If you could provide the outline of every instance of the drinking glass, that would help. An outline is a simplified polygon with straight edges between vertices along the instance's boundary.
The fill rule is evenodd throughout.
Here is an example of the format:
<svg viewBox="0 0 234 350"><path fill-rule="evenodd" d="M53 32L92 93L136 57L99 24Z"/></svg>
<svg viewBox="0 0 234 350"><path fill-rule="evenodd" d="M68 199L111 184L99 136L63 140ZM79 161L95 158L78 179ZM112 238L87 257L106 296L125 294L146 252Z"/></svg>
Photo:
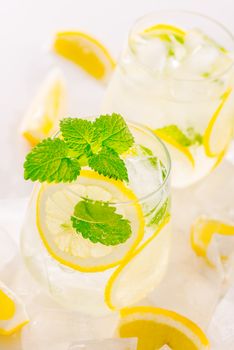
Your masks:
<svg viewBox="0 0 234 350"><path fill-rule="evenodd" d="M172 187L186 187L199 180L212 171L222 160L229 146L232 136L234 121L233 66L234 41L231 33L222 25L216 21L200 14L180 11L162 11L147 15L137 20L130 31L127 42L107 89L101 110L106 113L114 112L119 113L131 120L143 123L148 126L167 144L172 160Z"/></svg>
<svg viewBox="0 0 234 350"><path fill-rule="evenodd" d="M105 177L88 168L83 170L75 182L63 184L36 184L32 193L22 230L21 241L22 254L27 267L34 277L56 300L67 308L89 314L101 315L137 302L144 298L147 294L159 284L166 270L170 247L170 158L167 149L157 136L148 129L138 124L128 123L136 144L122 156L128 171L129 182L125 183ZM125 242L109 246L98 243L94 243L80 235L72 228L70 219L73 213L76 203L84 199L102 201L104 205L108 205L130 223L132 233Z"/></svg>

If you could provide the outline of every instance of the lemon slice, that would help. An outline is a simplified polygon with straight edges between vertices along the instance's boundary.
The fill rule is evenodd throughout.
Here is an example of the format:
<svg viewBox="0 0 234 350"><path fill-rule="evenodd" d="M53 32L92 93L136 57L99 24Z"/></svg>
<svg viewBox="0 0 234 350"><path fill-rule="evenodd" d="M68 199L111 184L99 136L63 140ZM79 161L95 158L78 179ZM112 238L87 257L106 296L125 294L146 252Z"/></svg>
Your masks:
<svg viewBox="0 0 234 350"><path fill-rule="evenodd" d="M29 320L24 307L20 299L16 296L14 292L9 289L4 283L0 281L0 335L11 335L20 329L29 322Z"/></svg>
<svg viewBox="0 0 234 350"><path fill-rule="evenodd" d="M216 220L210 219L203 217L199 217L192 226L191 231L191 244L193 249L197 255L202 257L206 259L209 264L213 265L213 260L212 262L209 256L209 248L213 239L215 234L222 236L234 236L234 225L227 224L223 222ZM221 256L221 258L225 259L225 256Z"/></svg>
<svg viewBox="0 0 234 350"><path fill-rule="evenodd" d="M200 328L190 320L172 311L148 306L139 306L135 307L127 308L121 310L121 317L118 328L119 337L126 338L134 337L138 338L138 350L150 350L161 349L166 344L171 350L206 350L210 349L209 342L206 336Z"/></svg>
<svg viewBox="0 0 234 350"><path fill-rule="evenodd" d="M226 102L228 101L232 91L229 87L223 95L220 103L209 122L207 127L205 131L203 139L205 152L208 157L212 157L219 156L223 151L226 147L227 140L230 138L231 123L229 120L229 114L225 107L226 107Z"/></svg>
<svg viewBox="0 0 234 350"><path fill-rule="evenodd" d="M164 133L163 129L162 129L153 130L153 132L162 140L169 145L169 151L174 155L174 159L178 158L178 153L185 157L185 158L190 164L193 168L195 165L194 157L188 148L188 147L183 146L165 132Z"/></svg>
<svg viewBox="0 0 234 350"><path fill-rule="evenodd" d="M118 265L125 256L131 253L141 240L144 234L144 220L142 211L133 192L125 186L122 182L106 178L90 170L83 170L75 183L67 184L43 184L39 192L37 202L37 226L42 240L45 246L52 257L62 264L77 270L85 272L94 272L103 271L114 266ZM89 239L85 239L75 231L72 227L70 218L73 214L75 205L84 197L94 200L99 200L111 202L121 202L133 201L133 203L116 206L118 212L130 221L132 232L131 236L125 243L114 246L107 246L100 243L92 243Z"/></svg>
<svg viewBox="0 0 234 350"><path fill-rule="evenodd" d="M163 40L170 41L170 36L174 36L175 38L181 42L183 42L186 34L185 31L175 26L167 24L156 24L144 30L143 34L148 34L152 37L158 37L162 39Z"/></svg>
<svg viewBox="0 0 234 350"><path fill-rule="evenodd" d="M82 32L71 32L61 32L57 33L54 42L54 49L56 53L71 61L76 64L82 68L88 73L95 78L99 80L106 80L109 76L113 69L115 65L114 61L105 47L98 41L92 37Z"/></svg>
<svg viewBox="0 0 234 350"><path fill-rule="evenodd" d="M22 122L20 129L23 136L29 141L32 146L36 145L39 142L44 138L52 135L55 131L57 129L59 120L65 115L66 111L66 91L64 79L62 74L60 70L56 69L51 72L43 83L38 93L34 99L29 109Z"/></svg>
<svg viewBox="0 0 234 350"><path fill-rule="evenodd" d="M233 134L232 127L229 131L229 136L226 141L226 146L225 144L224 148L217 157L217 158L214 165L213 164L212 170L213 170L221 163L227 152L229 148L229 146L233 137Z"/></svg>
<svg viewBox="0 0 234 350"><path fill-rule="evenodd" d="M130 305L144 298L148 293L154 289L156 285L160 282L164 274L167 264L170 247L170 232L168 224L169 218L168 216L158 228L154 234L149 238L127 258L122 263L114 272L107 283L105 291L105 300L110 309L119 309L128 305Z"/></svg>

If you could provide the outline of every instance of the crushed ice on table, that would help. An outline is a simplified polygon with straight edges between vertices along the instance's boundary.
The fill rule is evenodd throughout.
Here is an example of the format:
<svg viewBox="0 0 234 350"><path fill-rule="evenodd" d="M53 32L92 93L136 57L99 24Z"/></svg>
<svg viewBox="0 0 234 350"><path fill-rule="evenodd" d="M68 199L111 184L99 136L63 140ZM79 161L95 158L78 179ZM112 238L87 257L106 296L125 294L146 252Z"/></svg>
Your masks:
<svg viewBox="0 0 234 350"><path fill-rule="evenodd" d="M218 305L209 327L208 331L208 335L210 339L211 343L211 350L234 350L234 284L225 296Z"/></svg>
<svg viewBox="0 0 234 350"><path fill-rule="evenodd" d="M198 257L192 249L190 242L190 231L191 225L199 216L203 215L234 224L233 200L234 178L232 175L234 169L233 165L227 162L223 162L223 164L207 177L200 182L184 190L174 190L172 197L173 239L171 256L167 272L162 282L149 297L152 303L157 306L173 310L184 315L200 325L202 328L206 329L211 319L215 309L222 296L233 281L233 272L234 266L232 258L229 259L227 266L223 266L223 269L209 266L203 257ZM229 252L231 258L234 253L234 248L233 237L225 237L225 244L229 246ZM221 243L218 239L215 245L211 244L210 249L216 249L220 252ZM229 186L224 186L226 182Z"/></svg>
<svg viewBox="0 0 234 350"><path fill-rule="evenodd" d="M13 240L10 235L5 229L1 227L1 223L0 225L0 243L1 241L0 248L0 279L7 280L10 276L9 270L12 270L14 263L14 261L18 252L17 246Z"/></svg>
<svg viewBox="0 0 234 350"><path fill-rule="evenodd" d="M116 338L112 339L108 339L91 341L83 342L71 345L68 349L69 350L121 350L133 350L137 349L137 340L133 338Z"/></svg>
<svg viewBox="0 0 234 350"><path fill-rule="evenodd" d="M58 350L67 350L70 344L74 342L108 338L112 337L116 328L118 320L118 315L115 313L100 317L91 317L74 312L67 311L59 307L54 309L44 307L38 307L39 310L32 315L31 321L28 326L23 329L22 334L22 344L24 350L39 350L43 349Z"/></svg>

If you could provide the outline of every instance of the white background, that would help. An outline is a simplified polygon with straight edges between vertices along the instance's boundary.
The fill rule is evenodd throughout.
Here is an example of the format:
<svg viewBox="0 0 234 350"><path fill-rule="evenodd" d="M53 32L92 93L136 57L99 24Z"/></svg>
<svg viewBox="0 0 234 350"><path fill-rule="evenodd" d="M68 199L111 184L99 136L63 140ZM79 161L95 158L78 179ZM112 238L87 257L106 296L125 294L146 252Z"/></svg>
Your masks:
<svg viewBox="0 0 234 350"><path fill-rule="evenodd" d="M136 18L152 11L163 9L183 9L197 11L213 17L221 22L234 32L234 0L228 0L82 0L0 0L0 198L24 196L30 191L31 184L26 184L23 180L22 162L28 145L20 136L18 130L19 124L32 98L36 92L40 83L52 65L57 64L63 64L49 52L50 44L54 34L57 30L70 29L76 29L90 33L102 41L109 49L113 56L117 58L130 27ZM74 80L70 94L71 103L69 109L70 114L83 115L97 114L104 90L104 88L71 65L66 63L68 81Z"/></svg>

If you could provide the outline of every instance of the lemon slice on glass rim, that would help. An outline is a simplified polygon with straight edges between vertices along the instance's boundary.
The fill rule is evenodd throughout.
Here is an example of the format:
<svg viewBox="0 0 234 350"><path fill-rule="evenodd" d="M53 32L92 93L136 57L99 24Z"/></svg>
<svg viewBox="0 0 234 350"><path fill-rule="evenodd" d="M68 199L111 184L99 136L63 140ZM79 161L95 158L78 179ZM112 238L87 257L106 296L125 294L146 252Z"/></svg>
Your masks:
<svg viewBox="0 0 234 350"><path fill-rule="evenodd" d="M171 350L209 350L210 348L208 339L201 329L194 323L190 320L175 312L150 306L138 306L121 309L120 314L121 318L118 327L118 336L125 338L129 338L133 337L138 339L138 343L137 350L149 350L160 349L167 345Z"/></svg>
<svg viewBox="0 0 234 350"><path fill-rule="evenodd" d="M0 335L9 336L18 331L25 325L30 321L25 310L24 306L22 302L15 293L8 288L4 283L0 281Z"/></svg>
<svg viewBox="0 0 234 350"><path fill-rule="evenodd" d="M76 182L68 184L42 184L37 199L37 227L41 238L47 250L52 257L60 263L76 270L84 272L100 272L118 265L127 255L131 254L142 239L144 234L144 219L141 207L134 193L129 189L120 181L109 179L90 170L82 170ZM107 246L100 243L92 243L89 239L85 239L73 229L70 218L73 214L75 205L83 198L103 201L111 203L127 203L120 205L116 205L116 211L123 215L130 222L132 233L129 239L124 243L113 246Z"/></svg>
<svg viewBox="0 0 234 350"><path fill-rule="evenodd" d="M54 51L58 54L74 63L83 69L89 74L95 78L99 80L106 80L109 76L115 67L115 63L108 51L100 42L91 36L85 33L76 31L67 31L63 32L58 32L55 37L53 47Z"/></svg>
<svg viewBox="0 0 234 350"><path fill-rule="evenodd" d="M65 81L62 72L56 68L50 72L45 80L42 84L30 107L23 120L20 129L21 133L28 142L33 146L34 146L38 143L43 139L50 136L54 133L58 126L59 120L65 115L67 106L67 101Z"/></svg>

